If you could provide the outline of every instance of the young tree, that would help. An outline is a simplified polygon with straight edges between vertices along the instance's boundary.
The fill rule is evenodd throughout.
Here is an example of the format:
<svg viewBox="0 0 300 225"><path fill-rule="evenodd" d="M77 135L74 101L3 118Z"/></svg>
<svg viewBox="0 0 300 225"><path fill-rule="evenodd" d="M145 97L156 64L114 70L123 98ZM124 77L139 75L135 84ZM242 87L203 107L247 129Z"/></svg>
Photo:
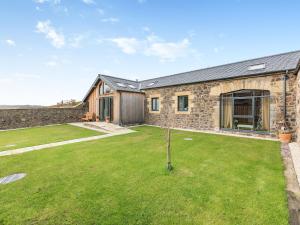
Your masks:
<svg viewBox="0 0 300 225"><path fill-rule="evenodd" d="M171 161L171 130L169 126L166 128L167 132L166 140L167 146L167 165L166 167L168 171L171 171L173 168Z"/></svg>
<svg viewBox="0 0 300 225"><path fill-rule="evenodd" d="M173 169L171 158L171 128L173 125L173 114L171 113L172 109L170 106L166 111L164 120L165 125L161 128L165 130L165 134L166 150L166 156L167 163L166 168L169 172L170 171Z"/></svg>

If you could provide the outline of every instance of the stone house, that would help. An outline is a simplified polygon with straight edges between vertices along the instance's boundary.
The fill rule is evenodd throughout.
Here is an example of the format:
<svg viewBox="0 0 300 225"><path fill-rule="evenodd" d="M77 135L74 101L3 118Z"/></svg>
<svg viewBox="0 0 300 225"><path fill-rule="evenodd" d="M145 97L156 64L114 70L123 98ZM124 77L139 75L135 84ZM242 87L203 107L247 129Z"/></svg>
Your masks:
<svg viewBox="0 0 300 225"><path fill-rule="evenodd" d="M88 103L90 112L94 113L98 120L103 120L108 117L110 121L121 125L139 123L162 126L169 125L173 127L202 130L210 130L226 132L244 132L248 134L273 134L283 126L284 122L298 133L300 132L297 126L300 122L300 51L286 53L259 58L177 74L140 81L135 81L103 75L98 75L92 86L84 98L84 102Z"/></svg>

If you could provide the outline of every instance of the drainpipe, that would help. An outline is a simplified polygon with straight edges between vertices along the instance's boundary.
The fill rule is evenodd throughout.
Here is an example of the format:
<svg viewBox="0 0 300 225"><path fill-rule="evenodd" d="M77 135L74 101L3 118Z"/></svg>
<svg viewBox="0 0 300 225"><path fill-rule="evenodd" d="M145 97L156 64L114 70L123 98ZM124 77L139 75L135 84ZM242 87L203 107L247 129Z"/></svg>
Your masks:
<svg viewBox="0 0 300 225"><path fill-rule="evenodd" d="M286 70L286 74L283 76L283 115L284 123L286 123L286 82L288 78L288 70Z"/></svg>

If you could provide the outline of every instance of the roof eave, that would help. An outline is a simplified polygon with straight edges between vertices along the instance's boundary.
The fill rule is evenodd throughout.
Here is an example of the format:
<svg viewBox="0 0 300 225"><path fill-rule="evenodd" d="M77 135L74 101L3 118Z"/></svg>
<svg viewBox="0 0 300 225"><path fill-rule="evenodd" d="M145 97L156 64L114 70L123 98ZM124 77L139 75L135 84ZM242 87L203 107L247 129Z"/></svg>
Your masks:
<svg viewBox="0 0 300 225"><path fill-rule="evenodd" d="M96 86L100 80L100 76L98 75L88 91L84 97L82 101L85 102L86 102L86 101L90 94Z"/></svg>
<svg viewBox="0 0 300 225"><path fill-rule="evenodd" d="M300 70L300 59L295 70L295 74L297 75Z"/></svg>

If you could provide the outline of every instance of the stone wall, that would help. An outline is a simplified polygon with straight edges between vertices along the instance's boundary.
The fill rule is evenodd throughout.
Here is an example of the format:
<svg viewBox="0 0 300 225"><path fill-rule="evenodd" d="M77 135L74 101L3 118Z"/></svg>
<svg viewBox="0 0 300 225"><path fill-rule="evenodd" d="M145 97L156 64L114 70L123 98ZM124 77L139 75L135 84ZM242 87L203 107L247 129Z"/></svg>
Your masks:
<svg viewBox="0 0 300 225"><path fill-rule="evenodd" d="M297 87L296 104L296 121L297 125L296 130L297 138L297 142L300 143L300 71L298 72L297 81Z"/></svg>
<svg viewBox="0 0 300 225"><path fill-rule="evenodd" d="M86 111L86 108L39 108L35 109L0 109L0 130L27 127L31 127L44 125L65 123L81 121L80 120Z"/></svg>
<svg viewBox="0 0 300 225"><path fill-rule="evenodd" d="M164 126L168 123L173 127L182 128L186 128L204 130L220 130L220 96L222 93L226 93L243 89L248 89L269 90L271 95L270 112L270 119L271 131L275 133L279 126L279 122L282 121L283 115L283 77L284 73L275 73L262 76L248 78L206 82L193 84L182 85L145 90L146 98L146 105L145 122L148 124ZM295 105L296 99L296 75L292 73L289 73L287 83L287 95L286 99L287 111L287 119L289 124L292 128L296 128L296 109ZM188 113L181 114L176 112L176 106L174 97L178 92L189 93L189 105L191 107ZM151 96L160 96L160 102L162 107L160 113L153 113L148 109L150 108Z"/></svg>

